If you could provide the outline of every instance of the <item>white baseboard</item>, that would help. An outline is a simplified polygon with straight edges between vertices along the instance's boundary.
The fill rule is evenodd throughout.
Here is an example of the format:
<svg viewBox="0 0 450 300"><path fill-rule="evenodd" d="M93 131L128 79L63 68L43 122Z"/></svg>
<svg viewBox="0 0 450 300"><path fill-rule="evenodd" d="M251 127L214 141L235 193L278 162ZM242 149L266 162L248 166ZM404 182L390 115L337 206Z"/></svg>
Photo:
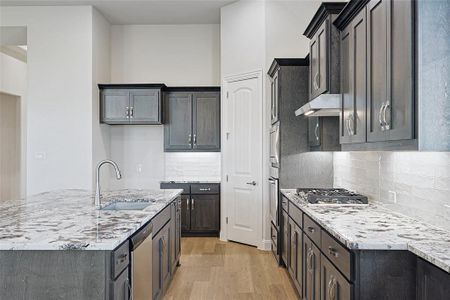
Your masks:
<svg viewBox="0 0 450 300"><path fill-rule="evenodd" d="M262 241L259 247L257 248L260 250L267 251L271 251L271 240L262 240Z"/></svg>

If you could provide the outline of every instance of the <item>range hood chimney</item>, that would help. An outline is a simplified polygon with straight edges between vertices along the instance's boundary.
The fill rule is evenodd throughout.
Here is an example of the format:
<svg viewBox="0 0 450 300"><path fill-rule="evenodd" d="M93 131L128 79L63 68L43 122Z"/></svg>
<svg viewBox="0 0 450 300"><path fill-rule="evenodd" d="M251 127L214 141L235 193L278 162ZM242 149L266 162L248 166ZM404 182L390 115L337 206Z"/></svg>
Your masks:
<svg viewBox="0 0 450 300"><path fill-rule="evenodd" d="M301 107L295 111L295 115L298 116L302 115L305 116L317 116L326 117L335 116L339 116L341 107L341 94L321 94Z"/></svg>

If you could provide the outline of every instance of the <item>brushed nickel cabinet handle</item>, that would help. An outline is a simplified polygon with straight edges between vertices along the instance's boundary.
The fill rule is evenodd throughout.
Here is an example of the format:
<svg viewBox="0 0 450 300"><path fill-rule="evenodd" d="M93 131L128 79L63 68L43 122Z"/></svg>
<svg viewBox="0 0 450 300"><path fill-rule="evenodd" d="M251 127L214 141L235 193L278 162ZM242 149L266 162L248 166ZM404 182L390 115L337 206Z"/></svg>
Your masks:
<svg viewBox="0 0 450 300"><path fill-rule="evenodd" d="M387 116L386 118L387 109L390 108L390 102L391 101L387 100L384 107L383 112L383 119L385 130L389 130L390 128L390 123L387 122Z"/></svg>
<svg viewBox="0 0 450 300"><path fill-rule="evenodd" d="M188 144L191 144L192 142L192 137L190 133L188 136Z"/></svg>
<svg viewBox="0 0 450 300"><path fill-rule="evenodd" d="M315 127L314 133L317 141L319 141L319 137L318 133L319 127L319 123L318 121Z"/></svg>
<svg viewBox="0 0 450 300"><path fill-rule="evenodd" d="M128 120L130 117L130 112L129 107L126 107L126 113L125 111L126 117Z"/></svg>
<svg viewBox="0 0 450 300"><path fill-rule="evenodd" d="M337 258L338 256L338 251L334 248L330 246L328 248L328 253L333 256Z"/></svg>
<svg viewBox="0 0 450 300"><path fill-rule="evenodd" d="M194 145L197 145L197 135L195 134L194 133L193 138Z"/></svg>
<svg viewBox="0 0 450 300"><path fill-rule="evenodd" d="M133 118L134 116L134 107L132 107L134 106L130 107L130 118Z"/></svg>
<svg viewBox="0 0 450 300"><path fill-rule="evenodd" d="M192 203L191 208L193 211L195 208L195 201L192 197L192 202L191 205Z"/></svg>
<svg viewBox="0 0 450 300"><path fill-rule="evenodd" d="M379 123L381 127L381 130L384 131L384 124L382 118L383 111L385 106L385 103L383 102L380 108L378 117Z"/></svg>
<svg viewBox="0 0 450 300"><path fill-rule="evenodd" d="M307 227L307 228L309 232L313 233L314 231L315 233L315 228L310 226Z"/></svg>

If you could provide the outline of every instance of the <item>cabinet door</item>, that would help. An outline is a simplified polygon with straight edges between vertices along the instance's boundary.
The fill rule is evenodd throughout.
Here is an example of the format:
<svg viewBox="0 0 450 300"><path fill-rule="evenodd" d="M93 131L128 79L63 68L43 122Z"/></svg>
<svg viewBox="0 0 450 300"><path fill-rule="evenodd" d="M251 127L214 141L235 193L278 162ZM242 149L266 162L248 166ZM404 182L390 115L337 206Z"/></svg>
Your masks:
<svg viewBox="0 0 450 300"><path fill-rule="evenodd" d="M169 239L170 243L169 242L170 248L170 270L172 274L173 274L175 267L177 255L176 234L176 225L177 227L176 220L176 210L177 200L176 200L171 203L170 208L171 212L170 213L171 217L170 222L170 241Z"/></svg>
<svg viewBox="0 0 450 300"><path fill-rule="evenodd" d="M321 145L321 134L320 121L319 117L308 117L308 142L310 147L317 147Z"/></svg>
<svg viewBox="0 0 450 300"><path fill-rule="evenodd" d="M165 131L164 135L165 141L165 151L174 151L191 150L193 145L192 126L192 94L186 93L174 93L176 92L167 94L165 101L165 126L164 124Z"/></svg>
<svg viewBox="0 0 450 300"><path fill-rule="evenodd" d="M310 69L309 76L310 74L309 83L309 87L310 99L311 99L315 98L318 94L319 85L318 87L317 77L319 76L319 43L317 39L317 35L316 35L311 39L310 44Z"/></svg>
<svg viewBox="0 0 450 300"><path fill-rule="evenodd" d="M441 300L448 299L450 292L450 274L447 273L439 269L427 262L417 257L417 300Z"/></svg>
<svg viewBox="0 0 450 300"><path fill-rule="evenodd" d="M303 235L303 249L305 265L304 270L304 298L307 300L316 300L320 299L320 251L304 233Z"/></svg>
<svg viewBox="0 0 450 300"><path fill-rule="evenodd" d="M127 267L112 284L111 290L112 296L110 299L117 300L128 300L130 299L131 287L129 283L129 277L128 279L129 274L128 269Z"/></svg>
<svg viewBox="0 0 450 300"><path fill-rule="evenodd" d="M101 91L101 122L109 124L129 124L129 118L130 98L128 90L118 90L114 89L108 90L106 89Z"/></svg>
<svg viewBox="0 0 450 300"><path fill-rule="evenodd" d="M158 234L153 237L152 244L153 242L152 249L152 257L153 255L152 264L152 289L153 299L158 299L161 295L163 287L162 272L162 266L161 251L163 247L163 244L161 236L161 230Z"/></svg>
<svg viewBox="0 0 450 300"><path fill-rule="evenodd" d="M181 254L181 198L177 200L176 213L176 242L176 261L178 262L180 258Z"/></svg>
<svg viewBox="0 0 450 300"><path fill-rule="evenodd" d="M220 206L219 195L191 195L191 231L219 231L220 227Z"/></svg>
<svg viewBox="0 0 450 300"><path fill-rule="evenodd" d="M328 57L329 53L328 49L330 40L329 35L329 20L325 20L325 21L322 25L318 30L316 34L317 34L318 48L319 52L318 55L319 60L318 71L317 75L314 79L318 87L317 91L317 95L321 94L328 91L329 83L329 66L328 68L329 61Z"/></svg>
<svg viewBox="0 0 450 300"><path fill-rule="evenodd" d="M388 71L387 75L388 95L385 109L383 115L383 119L385 123L385 130L389 141L395 140L414 139L414 103L413 82L414 78L413 71L414 60L413 51L413 11L414 1L389 1L387 4L387 30L390 35L388 37L388 56L387 65Z"/></svg>
<svg viewBox="0 0 450 300"><path fill-rule="evenodd" d="M193 105L193 149L197 150L220 151L220 92L212 93L208 93L196 93L192 96L194 100Z"/></svg>
<svg viewBox="0 0 450 300"><path fill-rule="evenodd" d="M386 136L383 115L388 98L388 90L386 77L387 73L387 6L388 0L373 0L368 3L367 10L367 66L368 70L367 75L367 103L368 105L367 110L368 114L367 119L367 138L368 142L386 141Z"/></svg>
<svg viewBox="0 0 450 300"><path fill-rule="evenodd" d="M367 61L366 50L366 12L364 8L353 21L345 30L341 32L341 86L342 108L340 122L340 128L341 136L340 141L342 144L351 143L364 143L366 140L366 65Z"/></svg>
<svg viewBox="0 0 450 300"><path fill-rule="evenodd" d="M321 300L353 300L353 286L345 278L331 263L324 255L322 255L320 264L322 265L320 270L321 274Z"/></svg>
<svg viewBox="0 0 450 300"><path fill-rule="evenodd" d="M165 226L162 230L160 253L161 265L162 270L161 272L162 282L162 286L164 290L167 286L171 273L171 257L170 253L171 251L170 247L170 243L172 232L168 223Z"/></svg>
<svg viewBox="0 0 450 300"><path fill-rule="evenodd" d="M282 249L281 251L282 259L287 268L288 268L289 264L288 258L289 254L290 243L289 226L289 219L288 215L285 210L282 210Z"/></svg>
<svg viewBox="0 0 450 300"><path fill-rule="evenodd" d="M190 205L190 195L182 195L181 198L181 232L184 233L189 231L191 226L190 227L191 222Z"/></svg>
<svg viewBox="0 0 450 300"><path fill-rule="evenodd" d="M303 261L302 250L303 246L302 241L302 232L300 228L294 223L292 219L289 219L290 227L291 230L290 235L290 262L288 270L300 296L303 294L302 288L303 284L303 278L302 259Z"/></svg>
<svg viewBox="0 0 450 300"><path fill-rule="evenodd" d="M161 124L161 110L160 91L155 89L151 90L130 90L130 122L133 124Z"/></svg>

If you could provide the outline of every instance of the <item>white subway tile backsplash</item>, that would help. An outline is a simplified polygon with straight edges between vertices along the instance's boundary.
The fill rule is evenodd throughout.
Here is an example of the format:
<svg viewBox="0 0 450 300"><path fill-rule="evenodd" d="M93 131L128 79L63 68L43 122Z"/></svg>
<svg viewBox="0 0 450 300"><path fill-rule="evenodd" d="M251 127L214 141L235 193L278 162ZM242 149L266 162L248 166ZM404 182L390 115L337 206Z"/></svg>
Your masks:
<svg viewBox="0 0 450 300"><path fill-rule="evenodd" d="M337 152L333 154L334 176L334 186L350 189L366 195L373 201L381 202L391 209L450 230L450 208L446 209L450 204L450 152ZM395 204L390 200L389 191L395 192L397 200Z"/></svg>
<svg viewBox="0 0 450 300"><path fill-rule="evenodd" d="M165 153L165 180L176 180L184 181L182 180L213 181L220 181L221 175L221 153L215 152L211 152L205 153L201 152L195 153Z"/></svg>

